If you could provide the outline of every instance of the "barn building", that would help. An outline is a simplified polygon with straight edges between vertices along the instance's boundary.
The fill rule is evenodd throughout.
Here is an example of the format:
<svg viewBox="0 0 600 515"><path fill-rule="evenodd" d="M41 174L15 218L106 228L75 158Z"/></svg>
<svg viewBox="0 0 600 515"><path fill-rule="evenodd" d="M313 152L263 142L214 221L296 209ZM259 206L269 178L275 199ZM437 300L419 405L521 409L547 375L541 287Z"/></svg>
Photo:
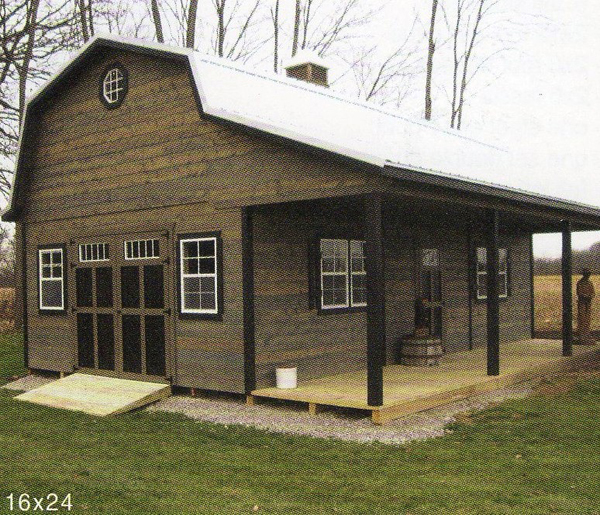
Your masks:
<svg viewBox="0 0 600 515"><path fill-rule="evenodd" d="M444 356L485 347L487 358L481 365L492 376L501 370L499 346L533 338L532 234L562 231L565 288L570 288L570 231L600 230L600 209L516 189L502 171L505 152L421 120L409 120L395 112L338 95L328 88L326 63L297 59L283 76L262 73L188 50L113 37L98 37L89 42L27 104L12 195L1 219L16 223L18 303L26 340L25 357L28 368L69 373L76 370L125 378L168 382L174 386L246 394L274 386L276 367L297 366L299 382L354 371L364 371L367 406L384 404L384 366L396 364L399 340L415 332L417 309L428 336L441 340ZM563 354L572 353L571 295L564 296Z"/></svg>

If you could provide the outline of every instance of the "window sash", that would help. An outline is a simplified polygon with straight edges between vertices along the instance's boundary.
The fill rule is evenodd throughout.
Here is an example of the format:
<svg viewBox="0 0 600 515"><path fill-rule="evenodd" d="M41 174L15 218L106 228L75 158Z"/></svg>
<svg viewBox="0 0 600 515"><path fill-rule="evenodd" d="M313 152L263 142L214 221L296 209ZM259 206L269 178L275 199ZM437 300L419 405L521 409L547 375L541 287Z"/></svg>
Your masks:
<svg viewBox="0 0 600 515"><path fill-rule="evenodd" d="M84 243L79 245L79 262L92 262L109 261L109 247L108 243Z"/></svg>
<svg viewBox="0 0 600 515"><path fill-rule="evenodd" d="M180 239L179 253L180 257L180 305L182 314L218 314L220 299L219 300L218 276L220 272L218 260L218 242L216 237L200 237L198 238L184 238ZM186 258L184 254L185 243L195 243L199 246L201 242L207 241L213 242L214 253L210 256L194 256L194 259L214 259L214 272L210 273L200 272L200 268L198 265L198 272L194 273L185 273ZM185 280L191 278L198 279L200 283L206 278L212 279L212 292L208 292L214 295L214 308L202 308L202 294L201 290L197 292L190 292L199 295L200 308L191 308L186 306L186 293L185 284Z"/></svg>
<svg viewBox="0 0 600 515"><path fill-rule="evenodd" d="M64 311L65 307L64 274L64 253L62 248L38 249L38 272L39 304L39 309L43 310ZM44 284L55 283L60 284L60 295L61 301L59 306L44 304ZM54 261L54 253L60 253L60 263ZM44 270L49 270L50 277L44 277ZM44 264L44 256L49 255L49 262ZM60 276L56 275L58 268L60 271Z"/></svg>
<svg viewBox="0 0 600 515"><path fill-rule="evenodd" d="M478 247L476 250L477 259L476 268L476 280L477 300L487 300L487 294L482 294L481 291L485 288L487 288L487 249L484 247ZM508 298L508 248L500 248L498 253L499 265L499 270L498 274L500 283L499 292L505 291L503 293L498 293L500 298ZM500 258L504 252L504 259Z"/></svg>
<svg viewBox="0 0 600 515"><path fill-rule="evenodd" d="M320 261L321 279L321 309L327 309L348 308L350 303L349 294L348 271L349 268L348 257L348 241L339 239L322 239L320 245L321 257ZM324 288L325 277L336 277L336 276L344 278L345 291L345 303L336 303L326 304L325 301L325 286ZM343 248L345 257L345 270L336 271L337 254L336 252L340 247ZM325 271L323 265L325 259L333 259L334 264L333 271ZM325 256L323 250L325 244L332 244L334 248L331 256ZM333 290L335 297L335 290Z"/></svg>
<svg viewBox="0 0 600 515"><path fill-rule="evenodd" d="M364 263L365 257L364 248L365 242L361 240L329 239L320 239L320 284L321 288L320 303L321 310L344 309L354 307L364 307L367 305L366 301L360 302L355 300L360 289L354 287L358 279L366 276L366 271ZM325 303L325 297L326 291L336 291L329 289L325 289L325 279L328 277L337 277L343 277L345 289L345 302ZM337 269L337 265L340 253L339 249L343 249L342 255L344 256L345 266L343 269ZM324 260L333 260L333 270L324 270ZM334 246L330 254L324 254L323 249L328 244ZM362 260L362 264L359 269L354 269L354 260ZM359 246L362 246L359 253L357 250Z"/></svg>
<svg viewBox="0 0 600 515"><path fill-rule="evenodd" d="M125 260L152 259L156 259L160 258L160 243L158 238L152 238L154 239L131 240L124 240L124 252Z"/></svg>

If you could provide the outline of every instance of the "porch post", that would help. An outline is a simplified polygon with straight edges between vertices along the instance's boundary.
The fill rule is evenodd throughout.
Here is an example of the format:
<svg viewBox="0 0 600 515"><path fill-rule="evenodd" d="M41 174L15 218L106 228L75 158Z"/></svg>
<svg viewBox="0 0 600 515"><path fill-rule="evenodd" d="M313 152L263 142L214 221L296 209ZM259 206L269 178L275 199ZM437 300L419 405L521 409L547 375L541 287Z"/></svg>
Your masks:
<svg viewBox="0 0 600 515"><path fill-rule="evenodd" d="M243 309L243 329L244 351L244 383L245 393L249 394L256 388L255 369L255 330L254 307L254 277L253 254L253 215L251 207L242 207L241 212L242 259Z"/></svg>
<svg viewBox="0 0 600 515"><path fill-rule="evenodd" d="M487 242L486 246L487 260L487 374L491 376L499 375L499 214L497 210L488 210L486 213L487 220L486 237Z"/></svg>
<svg viewBox="0 0 600 515"><path fill-rule="evenodd" d="M567 220L561 221L562 229L562 333L563 345L562 352L563 356L572 356L573 328L572 285L572 259L571 236L571 223Z"/></svg>
<svg viewBox="0 0 600 515"><path fill-rule="evenodd" d="M385 294L383 236L382 225L382 200L380 194L374 193L365 197L365 222L367 289L367 403L372 406L381 406L383 402L383 370L385 351Z"/></svg>

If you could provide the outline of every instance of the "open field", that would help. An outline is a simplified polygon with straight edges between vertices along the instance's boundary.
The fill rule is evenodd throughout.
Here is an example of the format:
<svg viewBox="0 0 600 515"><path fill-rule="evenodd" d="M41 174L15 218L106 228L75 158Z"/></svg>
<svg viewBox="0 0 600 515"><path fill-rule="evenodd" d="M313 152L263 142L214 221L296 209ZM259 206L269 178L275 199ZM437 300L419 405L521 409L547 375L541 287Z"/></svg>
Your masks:
<svg viewBox="0 0 600 515"><path fill-rule="evenodd" d="M535 325L536 331L543 331L560 332L562 320L561 279L561 275L540 275L534 277L535 317ZM592 329L597 331L600 330L600 276L592 276L592 280L594 284L597 294L594 300L592 311L593 315L592 325ZM573 285L574 329L576 329L577 307L575 289L577 281L581 278L581 275L573 275Z"/></svg>
<svg viewBox="0 0 600 515"><path fill-rule="evenodd" d="M398 514L600 514L600 454L597 447L600 440L600 373L592 372L548 380L534 397L507 402L454 423L443 438L403 446L369 445L271 434L248 428L195 422L180 416L161 413L136 412L113 418L96 419L85 415L20 403L12 399L14 392L0 390L0 512L8 512L6 496L12 492L41 496L54 491L60 498L71 492L74 508L71 513L118 514L266 513L273 514L357 513ZM0 378L22 373L20 337L0 335Z"/></svg>

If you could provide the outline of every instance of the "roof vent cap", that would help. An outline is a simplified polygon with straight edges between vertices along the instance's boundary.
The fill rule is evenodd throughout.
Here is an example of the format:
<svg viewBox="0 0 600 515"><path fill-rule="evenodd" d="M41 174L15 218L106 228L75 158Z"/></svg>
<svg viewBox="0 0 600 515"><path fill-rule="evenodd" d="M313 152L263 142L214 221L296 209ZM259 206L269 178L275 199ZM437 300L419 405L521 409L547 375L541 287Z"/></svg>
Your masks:
<svg viewBox="0 0 600 515"><path fill-rule="evenodd" d="M284 67L286 71L287 76L322 86L328 87L328 72L330 67L328 63L314 51L304 49L300 51L286 63Z"/></svg>

